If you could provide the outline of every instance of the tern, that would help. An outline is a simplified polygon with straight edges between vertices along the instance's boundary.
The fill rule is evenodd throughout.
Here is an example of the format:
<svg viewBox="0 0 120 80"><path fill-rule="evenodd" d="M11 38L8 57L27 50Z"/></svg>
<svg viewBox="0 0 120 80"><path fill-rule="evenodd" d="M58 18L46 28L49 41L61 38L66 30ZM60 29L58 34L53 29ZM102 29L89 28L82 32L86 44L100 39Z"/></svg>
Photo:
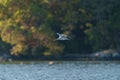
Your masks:
<svg viewBox="0 0 120 80"><path fill-rule="evenodd" d="M68 36L64 34L57 33L58 37L59 36L56 40L70 40Z"/></svg>

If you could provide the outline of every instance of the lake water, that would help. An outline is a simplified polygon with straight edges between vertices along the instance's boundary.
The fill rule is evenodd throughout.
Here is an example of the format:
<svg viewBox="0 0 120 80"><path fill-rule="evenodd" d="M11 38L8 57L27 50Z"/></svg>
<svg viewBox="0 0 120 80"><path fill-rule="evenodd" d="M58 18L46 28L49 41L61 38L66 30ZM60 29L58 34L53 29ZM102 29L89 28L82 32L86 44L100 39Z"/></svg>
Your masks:
<svg viewBox="0 0 120 80"><path fill-rule="evenodd" d="M55 63L50 65L47 61L43 61L45 62L39 62L41 63L34 64L34 62L31 62L31 64L0 64L0 80L120 80L120 66L119 62L102 61L95 62L89 61L90 62L84 61L71 61L59 62L55 62Z"/></svg>

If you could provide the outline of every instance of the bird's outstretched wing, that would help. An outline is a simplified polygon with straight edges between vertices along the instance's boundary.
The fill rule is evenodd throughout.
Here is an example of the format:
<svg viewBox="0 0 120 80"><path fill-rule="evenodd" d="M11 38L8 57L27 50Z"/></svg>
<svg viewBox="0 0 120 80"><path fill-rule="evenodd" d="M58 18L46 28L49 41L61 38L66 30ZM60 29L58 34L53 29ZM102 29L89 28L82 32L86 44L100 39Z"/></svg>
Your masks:
<svg viewBox="0 0 120 80"><path fill-rule="evenodd" d="M58 33L56 34L59 36L62 34Z"/></svg>

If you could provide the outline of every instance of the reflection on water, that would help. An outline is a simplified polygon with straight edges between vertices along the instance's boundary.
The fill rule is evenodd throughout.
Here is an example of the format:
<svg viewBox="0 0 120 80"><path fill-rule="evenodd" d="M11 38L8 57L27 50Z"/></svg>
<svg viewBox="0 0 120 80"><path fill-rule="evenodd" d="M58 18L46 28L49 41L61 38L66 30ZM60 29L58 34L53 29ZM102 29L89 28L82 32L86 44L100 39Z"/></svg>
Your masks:
<svg viewBox="0 0 120 80"><path fill-rule="evenodd" d="M88 61L90 62L84 61L74 61L58 62L54 62L54 64L49 64L49 62L45 61L46 62L41 62L38 64L34 64L34 62L31 63L33 64L0 64L0 80L120 80L120 66L119 62L100 61L92 62Z"/></svg>

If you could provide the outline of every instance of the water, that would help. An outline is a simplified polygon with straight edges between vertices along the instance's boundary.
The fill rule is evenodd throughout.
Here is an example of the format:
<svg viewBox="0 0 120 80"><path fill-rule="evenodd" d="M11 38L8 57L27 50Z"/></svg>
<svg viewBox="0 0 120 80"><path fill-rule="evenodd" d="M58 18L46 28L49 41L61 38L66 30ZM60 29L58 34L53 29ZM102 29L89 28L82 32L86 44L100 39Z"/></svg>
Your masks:
<svg viewBox="0 0 120 80"><path fill-rule="evenodd" d="M120 64L115 62L92 62L76 61L56 62L54 62L56 63L51 65L46 61L47 62L42 62L38 64L30 63L32 64L0 64L0 80L120 80Z"/></svg>

